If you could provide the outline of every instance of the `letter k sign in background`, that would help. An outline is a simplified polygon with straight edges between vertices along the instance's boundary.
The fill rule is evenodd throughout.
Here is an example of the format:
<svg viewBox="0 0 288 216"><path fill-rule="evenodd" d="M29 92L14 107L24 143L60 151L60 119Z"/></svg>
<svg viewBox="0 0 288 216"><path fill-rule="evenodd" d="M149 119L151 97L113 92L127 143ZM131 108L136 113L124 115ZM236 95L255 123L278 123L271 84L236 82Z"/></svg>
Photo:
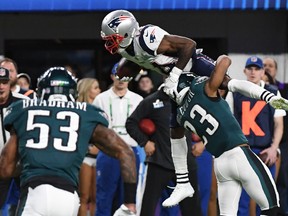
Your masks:
<svg viewBox="0 0 288 216"><path fill-rule="evenodd" d="M257 101L254 106L250 110L251 102L249 101L243 101L242 104L242 130L245 136L250 134L250 129L253 131L256 136L264 136L265 134L263 131L255 121L258 114L259 114L266 104L266 102L262 101Z"/></svg>

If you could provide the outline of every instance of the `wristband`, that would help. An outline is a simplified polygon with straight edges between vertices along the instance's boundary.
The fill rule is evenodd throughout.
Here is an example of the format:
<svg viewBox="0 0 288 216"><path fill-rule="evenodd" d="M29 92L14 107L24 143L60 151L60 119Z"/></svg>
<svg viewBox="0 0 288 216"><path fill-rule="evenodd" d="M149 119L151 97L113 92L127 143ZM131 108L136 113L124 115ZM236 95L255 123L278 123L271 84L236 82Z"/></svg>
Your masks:
<svg viewBox="0 0 288 216"><path fill-rule="evenodd" d="M136 183L124 183L124 203L136 203L136 193L137 187Z"/></svg>
<svg viewBox="0 0 288 216"><path fill-rule="evenodd" d="M179 78L180 74L181 76L182 70L175 66L174 66L170 72L170 75L172 73L178 76Z"/></svg>

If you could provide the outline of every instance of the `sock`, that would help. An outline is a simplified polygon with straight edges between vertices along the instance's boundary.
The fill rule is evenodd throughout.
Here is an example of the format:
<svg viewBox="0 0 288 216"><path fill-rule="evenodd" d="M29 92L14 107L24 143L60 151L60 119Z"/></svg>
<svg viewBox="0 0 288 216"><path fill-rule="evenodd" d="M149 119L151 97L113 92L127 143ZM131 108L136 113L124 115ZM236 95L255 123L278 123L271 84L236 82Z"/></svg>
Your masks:
<svg viewBox="0 0 288 216"><path fill-rule="evenodd" d="M238 92L244 95L245 96L256 99L258 99L266 101L268 103L270 102L272 98L276 96L274 93L270 92L263 88L249 81L243 80L231 79L228 83L228 90L232 92Z"/></svg>
<svg viewBox="0 0 288 216"><path fill-rule="evenodd" d="M177 180L177 185L178 183L182 184L190 182L189 181L188 174L187 157L188 149L186 140L185 135L183 138L177 139L171 139L171 145L172 157L175 169L176 176Z"/></svg>

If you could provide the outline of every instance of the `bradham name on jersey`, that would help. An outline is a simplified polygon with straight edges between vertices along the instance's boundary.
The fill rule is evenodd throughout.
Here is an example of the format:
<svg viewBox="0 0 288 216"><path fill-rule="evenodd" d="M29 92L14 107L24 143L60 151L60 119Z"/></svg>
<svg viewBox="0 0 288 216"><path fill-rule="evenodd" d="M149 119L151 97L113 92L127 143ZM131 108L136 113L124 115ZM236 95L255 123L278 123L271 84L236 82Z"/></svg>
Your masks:
<svg viewBox="0 0 288 216"><path fill-rule="evenodd" d="M67 108L79 109L85 111L86 111L87 105L87 103L85 102L78 102L66 101L62 101L48 100L50 101L44 100L23 100L23 108L31 107L36 106L52 107Z"/></svg>

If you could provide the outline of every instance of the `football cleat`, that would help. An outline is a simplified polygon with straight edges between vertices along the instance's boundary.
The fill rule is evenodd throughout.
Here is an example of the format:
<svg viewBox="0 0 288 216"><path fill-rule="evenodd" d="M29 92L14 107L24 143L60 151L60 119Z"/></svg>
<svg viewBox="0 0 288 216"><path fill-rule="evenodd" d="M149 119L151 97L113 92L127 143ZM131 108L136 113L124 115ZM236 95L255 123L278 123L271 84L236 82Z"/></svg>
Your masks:
<svg viewBox="0 0 288 216"><path fill-rule="evenodd" d="M163 207L171 207L177 205L184 199L188 197L192 197L195 191L194 190L190 183L185 183L187 184L177 184L174 190L170 196L170 197L165 200L162 204Z"/></svg>
<svg viewBox="0 0 288 216"><path fill-rule="evenodd" d="M288 100L285 99L281 97L276 96L272 98L269 103L273 108L278 109L282 109L288 111Z"/></svg>
<svg viewBox="0 0 288 216"><path fill-rule="evenodd" d="M120 209L117 209L113 215L114 216L136 216L136 214L129 209L123 204L118 208Z"/></svg>

